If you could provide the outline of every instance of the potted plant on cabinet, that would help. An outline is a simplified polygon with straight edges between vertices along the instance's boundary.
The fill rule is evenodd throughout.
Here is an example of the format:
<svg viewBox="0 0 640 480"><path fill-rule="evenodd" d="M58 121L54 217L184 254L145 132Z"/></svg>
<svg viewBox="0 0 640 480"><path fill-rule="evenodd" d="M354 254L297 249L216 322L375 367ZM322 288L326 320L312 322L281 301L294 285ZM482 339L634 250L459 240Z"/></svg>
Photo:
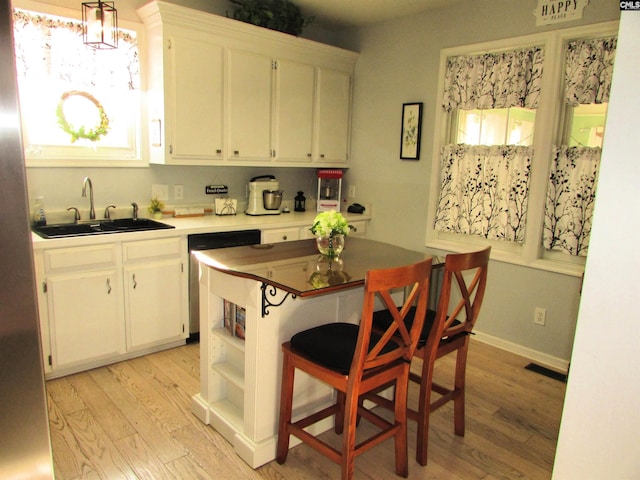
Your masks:
<svg viewBox="0 0 640 480"><path fill-rule="evenodd" d="M306 17L303 15L298 7L288 0L229 0L232 4L237 5L233 13L233 19L297 36L301 34L303 29L314 20L314 16Z"/></svg>

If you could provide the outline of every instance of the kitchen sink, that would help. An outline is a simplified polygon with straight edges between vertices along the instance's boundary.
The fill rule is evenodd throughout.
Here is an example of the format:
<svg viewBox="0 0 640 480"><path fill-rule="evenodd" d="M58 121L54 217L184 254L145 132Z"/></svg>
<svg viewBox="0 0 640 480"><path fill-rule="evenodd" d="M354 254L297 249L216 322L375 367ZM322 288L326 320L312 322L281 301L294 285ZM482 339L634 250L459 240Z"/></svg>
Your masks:
<svg viewBox="0 0 640 480"><path fill-rule="evenodd" d="M101 234L118 233L153 230L166 229L174 228L173 226L153 220L144 218L138 219L126 218L122 219L106 220L87 223L69 224L60 224L40 226L33 226L32 229L35 233L44 238L56 238L82 236Z"/></svg>

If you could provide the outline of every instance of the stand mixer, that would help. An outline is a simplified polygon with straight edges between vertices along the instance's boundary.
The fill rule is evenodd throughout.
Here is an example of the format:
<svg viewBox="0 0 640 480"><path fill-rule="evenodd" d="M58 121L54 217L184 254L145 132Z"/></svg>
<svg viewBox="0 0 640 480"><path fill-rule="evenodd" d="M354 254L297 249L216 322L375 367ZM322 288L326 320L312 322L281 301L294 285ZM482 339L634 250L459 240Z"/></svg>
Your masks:
<svg viewBox="0 0 640 480"><path fill-rule="evenodd" d="M249 190L249 198L247 208L245 212L248 215L278 215L281 213L280 208L282 197L282 193L279 189L279 183L273 175L265 175L252 178L248 184Z"/></svg>

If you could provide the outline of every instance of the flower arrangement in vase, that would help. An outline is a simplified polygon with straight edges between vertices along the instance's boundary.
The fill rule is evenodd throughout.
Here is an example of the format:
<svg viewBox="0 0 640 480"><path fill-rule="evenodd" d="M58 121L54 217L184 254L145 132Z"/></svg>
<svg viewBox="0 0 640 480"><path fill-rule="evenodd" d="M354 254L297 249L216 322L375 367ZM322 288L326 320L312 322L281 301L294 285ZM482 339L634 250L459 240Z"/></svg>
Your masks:
<svg viewBox="0 0 640 480"><path fill-rule="evenodd" d="M321 254L331 257L337 257L342 251L344 247L344 237L348 235L354 226L349 225L344 216L334 210L330 210L318 214L315 218L312 226L310 230L316 237L317 246Z"/></svg>

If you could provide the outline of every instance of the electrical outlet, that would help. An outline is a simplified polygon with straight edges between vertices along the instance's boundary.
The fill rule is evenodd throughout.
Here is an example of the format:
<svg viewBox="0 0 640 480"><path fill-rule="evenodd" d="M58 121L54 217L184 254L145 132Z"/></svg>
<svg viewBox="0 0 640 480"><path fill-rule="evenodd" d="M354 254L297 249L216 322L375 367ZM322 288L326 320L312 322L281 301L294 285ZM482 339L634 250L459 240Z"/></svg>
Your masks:
<svg viewBox="0 0 640 480"><path fill-rule="evenodd" d="M158 200L167 201L169 200L169 192L168 185L158 184L152 185L151 198L157 198Z"/></svg>
<svg viewBox="0 0 640 480"><path fill-rule="evenodd" d="M533 322L537 325L544 326L546 322L546 309L540 307L536 307L534 311L534 318Z"/></svg>
<svg viewBox="0 0 640 480"><path fill-rule="evenodd" d="M184 190L183 185L174 185L174 199L177 200L182 200L184 197Z"/></svg>
<svg viewBox="0 0 640 480"><path fill-rule="evenodd" d="M348 197L351 198L355 198L356 196L356 186L354 185L349 185L348 190Z"/></svg>

